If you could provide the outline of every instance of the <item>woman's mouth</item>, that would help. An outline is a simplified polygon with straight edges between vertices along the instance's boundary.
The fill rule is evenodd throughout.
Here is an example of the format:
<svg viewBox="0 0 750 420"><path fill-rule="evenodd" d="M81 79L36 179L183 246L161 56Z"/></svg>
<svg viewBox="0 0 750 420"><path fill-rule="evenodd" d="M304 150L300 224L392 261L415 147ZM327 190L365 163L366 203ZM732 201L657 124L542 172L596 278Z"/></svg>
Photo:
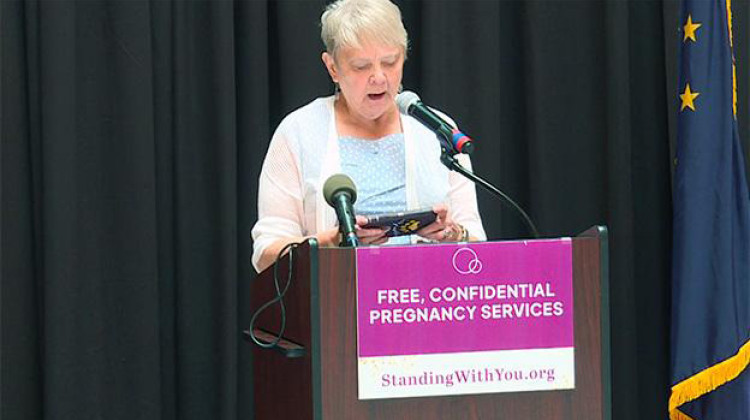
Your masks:
<svg viewBox="0 0 750 420"><path fill-rule="evenodd" d="M379 100L385 97L386 93L384 92L380 93L372 94L368 94L368 98L371 100Z"/></svg>

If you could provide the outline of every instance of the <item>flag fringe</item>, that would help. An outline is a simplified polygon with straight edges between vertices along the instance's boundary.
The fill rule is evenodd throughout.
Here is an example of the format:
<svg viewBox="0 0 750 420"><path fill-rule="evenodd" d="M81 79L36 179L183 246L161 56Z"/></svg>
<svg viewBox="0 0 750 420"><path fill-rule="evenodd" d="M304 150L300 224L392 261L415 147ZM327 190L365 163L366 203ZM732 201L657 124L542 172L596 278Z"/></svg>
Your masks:
<svg viewBox="0 0 750 420"><path fill-rule="evenodd" d="M746 368L750 362L750 340L748 340L735 355L719 363L705 369L673 386L669 401L669 406L670 420L687 420L691 418L676 409L681 405L700 397L708 393L734 379Z"/></svg>

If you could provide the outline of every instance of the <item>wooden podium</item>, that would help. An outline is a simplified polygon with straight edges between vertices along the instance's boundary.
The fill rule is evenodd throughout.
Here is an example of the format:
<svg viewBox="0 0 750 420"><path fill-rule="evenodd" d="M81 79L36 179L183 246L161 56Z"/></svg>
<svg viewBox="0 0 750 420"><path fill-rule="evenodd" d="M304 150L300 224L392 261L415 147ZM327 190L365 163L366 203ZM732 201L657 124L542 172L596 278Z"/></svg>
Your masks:
<svg viewBox="0 0 750 420"><path fill-rule="evenodd" d="M253 344L254 400L256 419L505 419L583 420L611 418L611 394L609 344L608 255L607 232L606 227L594 227L573 239L574 328L575 332L575 390L545 391L358 401L356 317L355 252L352 248L318 248L316 241L310 241L296 249L291 263L292 268L291 284L284 298L286 320L284 349L263 349ZM273 267L257 275L251 287L251 308L256 309L276 296ZM281 312L277 303L261 313L255 324L256 329L272 332L279 331ZM279 264L277 276L282 289L287 281L289 260L287 255Z"/></svg>

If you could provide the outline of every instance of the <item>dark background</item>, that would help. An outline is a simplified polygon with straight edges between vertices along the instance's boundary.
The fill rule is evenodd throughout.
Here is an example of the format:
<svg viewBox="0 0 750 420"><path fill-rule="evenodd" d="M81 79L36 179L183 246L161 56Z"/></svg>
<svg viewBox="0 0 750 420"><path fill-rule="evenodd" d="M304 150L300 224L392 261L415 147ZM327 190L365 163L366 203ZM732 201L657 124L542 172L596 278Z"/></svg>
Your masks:
<svg viewBox="0 0 750 420"><path fill-rule="evenodd" d="M0 57L2 244L0 416L4 419L252 418L252 382L248 347L239 334L249 321L248 286L252 278L250 230L255 220L257 178L272 131L286 113L333 89L320 59L319 18L325 1L1 1L2 44ZM670 153L678 102L676 48L681 38L677 1L635 0L485 1L399 1L412 45L403 83L427 103L448 112L478 142L474 169L518 200L530 213L544 236L574 235L597 223L610 226L613 419L667 419L671 224ZM748 143L749 1L733 0L741 137ZM490 239L516 238L527 234L517 216L483 192L479 192L480 207Z"/></svg>

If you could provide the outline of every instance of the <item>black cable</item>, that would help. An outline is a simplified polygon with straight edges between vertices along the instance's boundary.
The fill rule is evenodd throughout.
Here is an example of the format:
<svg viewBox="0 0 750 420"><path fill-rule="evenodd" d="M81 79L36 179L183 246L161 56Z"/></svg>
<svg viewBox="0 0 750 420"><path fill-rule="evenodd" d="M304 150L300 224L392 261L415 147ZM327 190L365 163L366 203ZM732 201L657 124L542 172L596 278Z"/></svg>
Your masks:
<svg viewBox="0 0 750 420"><path fill-rule="evenodd" d="M522 219L530 230L534 238L538 239L540 236L536 226L526 212L513 200L499 189L459 164L457 160L453 155L446 151L446 147L441 147L441 162L451 170L453 170L461 174L477 184L499 197L508 204L521 215Z"/></svg>
<svg viewBox="0 0 750 420"><path fill-rule="evenodd" d="M281 340L285 331L286 321L286 310L283 298L290 286L292 281L294 254L294 250L299 247L303 243L293 243L286 244L279 252L273 266L273 274L274 284L276 291L276 296L272 299L259 307L255 312L251 318L248 332L251 339L255 344L262 348L270 349L275 347ZM280 309L280 327L275 339L267 343L259 340L256 336L254 330L254 325L260 313L278 301ZM278 273L279 263L287 250L289 250L288 261L288 271L286 283L282 291L280 286Z"/></svg>

